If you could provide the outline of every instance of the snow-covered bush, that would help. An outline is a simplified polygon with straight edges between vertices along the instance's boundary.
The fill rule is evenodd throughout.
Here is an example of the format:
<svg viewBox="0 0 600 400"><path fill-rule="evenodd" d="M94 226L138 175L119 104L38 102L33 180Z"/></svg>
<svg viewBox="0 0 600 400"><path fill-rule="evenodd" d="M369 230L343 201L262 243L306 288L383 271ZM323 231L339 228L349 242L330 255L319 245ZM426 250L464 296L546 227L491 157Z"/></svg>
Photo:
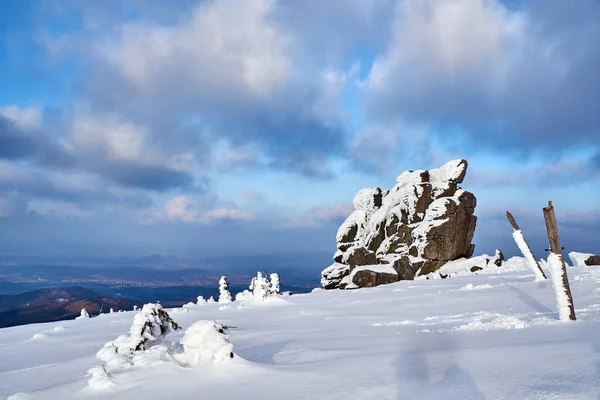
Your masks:
<svg viewBox="0 0 600 400"><path fill-rule="evenodd" d="M136 305L133 306L133 311L138 311L138 306Z"/></svg>
<svg viewBox="0 0 600 400"><path fill-rule="evenodd" d="M270 286L269 290L270 294L276 295L280 295L281 294L280 285L280 279L278 274L273 272L270 276Z"/></svg>
<svg viewBox="0 0 600 400"><path fill-rule="evenodd" d="M267 278L263 276L261 272L257 272L257 276L253 278L250 285L250 289L252 290L253 297L259 299L263 299L269 294L270 290L270 284Z"/></svg>
<svg viewBox="0 0 600 400"><path fill-rule="evenodd" d="M134 316L133 324L130 329L129 335L121 335L113 341L106 343L103 347L97 354L97 358L104 362L109 369L122 368L131 364L135 352L142 351L155 344L160 343L171 330L180 330L179 326L159 304L150 304L143 305L142 310Z"/></svg>
<svg viewBox="0 0 600 400"><path fill-rule="evenodd" d="M215 303L215 301L212 295L208 300L207 303L210 304L211 304Z"/></svg>
<svg viewBox="0 0 600 400"><path fill-rule="evenodd" d="M209 361L219 363L234 357L233 349L233 345L229 342L228 327L211 320L203 320L195 323L185 331L184 336L180 341L184 349L184 353L176 358L186 362L190 365L197 365L204 361Z"/></svg>
<svg viewBox="0 0 600 400"><path fill-rule="evenodd" d="M242 292L237 293L235 297L235 301L240 302L244 300L248 299L252 297L252 293L250 291L246 290L245 290Z"/></svg>
<svg viewBox="0 0 600 400"><path fill-rule="evenodd" d="M82 308L79 316L74 319L78 320L83 319L87 319L91 317L85 308Z"/></svg>
<svg viewBox="0 0 600 400"><path fill-rule="evenodd" d="M205 304L206 302L206 301L203 296L198 296L197 299L197 304L200 305Z"/></svg>
<svg viewBox="0 0 600 400"><path fill-rule="evenodd" d="M112 308L110 308L109 313L114 313L114 309Z"/></svg>
<svg viewBox="0 0 600 400"><path fill-rule="evenodd" d="M154 304L150 303L143 306L141 313L135 315L133 323L130 329L131 344L136 346L132 348L136 351L143 350L155 343L159 342L172 330L180 330L179 326L162 307L160 304Z"/></svg>
<svg viewBox="0 0 600 400"><path fill-rule="evenodd" d="M227 303L231 303L232 301L232 297L229 289L229 285L227 281L225 276L222 276L219 281L219 291L220 293L219 297L218 302L222 304Z"/></svg>

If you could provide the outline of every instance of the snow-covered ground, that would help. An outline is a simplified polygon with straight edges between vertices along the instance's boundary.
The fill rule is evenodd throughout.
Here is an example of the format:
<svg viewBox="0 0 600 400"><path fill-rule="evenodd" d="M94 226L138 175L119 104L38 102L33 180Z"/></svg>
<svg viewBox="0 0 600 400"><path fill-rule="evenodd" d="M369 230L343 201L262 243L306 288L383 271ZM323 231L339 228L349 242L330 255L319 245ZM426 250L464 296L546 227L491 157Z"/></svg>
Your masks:
<svg viewBox="0 0 600 400"><path fill-rule="evenodd" d="M86 371L101 364L95 355L105 343L129 332L135 312L107 314L94 318L0 329L0 397L12 400L53 399L191 399L444 399L600 399L600 267L574 267L568 269L578 321L559 322L551 281L537 281L522 259L511 259L512 268L499 268L492 273L438 280L405 281L369 289L323 291L288 297L272 297L261 303L204 304L170 311L171 317L184 328L167 336L168 340L177 344L185 330L198 320L212 319L237 328L230 330L236 356L216 365L209 361L193 367L184 367L166 360L129 368L112 375L113 389L100 390L89 387Z"/></svg>

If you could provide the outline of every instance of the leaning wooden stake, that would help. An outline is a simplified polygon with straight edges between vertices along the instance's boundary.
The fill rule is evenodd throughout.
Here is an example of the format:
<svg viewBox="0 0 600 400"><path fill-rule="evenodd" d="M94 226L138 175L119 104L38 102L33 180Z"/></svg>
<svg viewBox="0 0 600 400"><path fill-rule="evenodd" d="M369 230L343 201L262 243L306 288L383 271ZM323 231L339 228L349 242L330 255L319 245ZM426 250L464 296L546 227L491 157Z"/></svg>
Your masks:
<svg viewBox="0 0 600 400"><path fill-rule="evenodd" d="M542 269L534 254L520 229L520 228L513 216L508 210L506 214L509 221L514 230L513 237L520 250L524 256L527 260L530 267L535 274L538 280L543 280L547 279L547 278Z"/></svg>
<svg viewBox="0 0 600 400"><path fill-rule="evenodd" d="M551 253L548 258L548 263L550 270L552 281L555 290L560 320L576 320L574 306L566 269L563 256L562 248L553 206L550 200L547 207L543 208L543 212L547 230Z"/></svg>

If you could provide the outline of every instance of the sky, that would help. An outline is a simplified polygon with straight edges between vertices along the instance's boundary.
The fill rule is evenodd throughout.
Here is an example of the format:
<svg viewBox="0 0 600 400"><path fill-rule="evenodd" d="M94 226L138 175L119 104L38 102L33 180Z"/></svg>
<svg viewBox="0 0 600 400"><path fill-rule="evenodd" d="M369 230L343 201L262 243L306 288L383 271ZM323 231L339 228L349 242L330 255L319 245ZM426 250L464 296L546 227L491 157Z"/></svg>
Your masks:
<svg viewBox="0 0 600 400"><path fill-rule="evenodd" d="M553 200L564 246L568 250L600 253L600 1L533 0L511 1L479 0L175 0L167 2L156 0L7 0L0 2L0 252L6 254L77 255L142 255L158 253L186 256L262 253L334 252L336 228L352 210L351 201L358 189L373 186L389 189L403 170L432 169L452 159L466 158L470 165L463 187L477 195L476 253L492 253L497 247L512 255L517 252L504 211L511 210L540 257L547 245L541 208Z"/></svg>

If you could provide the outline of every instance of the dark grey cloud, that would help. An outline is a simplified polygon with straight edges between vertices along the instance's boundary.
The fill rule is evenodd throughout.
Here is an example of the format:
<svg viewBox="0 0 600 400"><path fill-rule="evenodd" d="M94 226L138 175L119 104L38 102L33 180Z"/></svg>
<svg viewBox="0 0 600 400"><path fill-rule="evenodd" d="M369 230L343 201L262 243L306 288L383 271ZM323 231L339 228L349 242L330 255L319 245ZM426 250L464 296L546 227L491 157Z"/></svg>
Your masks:
<svg viewBox="0 0 600 400"><path fill-rule="evenodd" d="M133 208L143 208L152 205L152 199L146 193L140 192L128 194L117 194L113 191L107 190L104 180L88 176L84 184L70 180L70 175L58 176L43 170L30 170L20 170L14 177L0 175L0 197L27 199L52 200L76 205L79 209L92 209L99 205L115 205Z"/></svg>
<svg viewBox="0 0 600 400"><path fill-rule="evenodd" d="M32 160L41 164L56 167L69 167L76 163L74 159L58 145L57 138L50 135L46 132L40 132L37 128L32 131L20 128L14 121L0 115L0 159L16 160L21 159Z"/></svg>
<svg viewBox="0 0 600 400"><path fill-rule="evenodd" d="M149 190L162 191L178 188L187 189L192 189L194 186L194 178L189 172L177 171L164 168L148 166L144 166L128 164L113 163L102 169L104 173L117 183L123 186Z"/></svg>
<svg viewBox="0 0 600 400"><path fill-rule="evenodd" d="M122 186L157 191L165 191L170 189L181 188L193 190L203 190L205 182L197 185L191 171L182 171L163 166L153 166L141 165L131 162L123 162L104 159L93 159L87 154L80 154L66 149L57 143L60 138L47 132L31 131L20 128L16 123L0 115L0 159L15 160L22 160L46 168L50 168L47 173L64 171L93 173ZM46 186L42 192L53 193ZM69 193L70 198L76 199L73 193Z"/></svg>

